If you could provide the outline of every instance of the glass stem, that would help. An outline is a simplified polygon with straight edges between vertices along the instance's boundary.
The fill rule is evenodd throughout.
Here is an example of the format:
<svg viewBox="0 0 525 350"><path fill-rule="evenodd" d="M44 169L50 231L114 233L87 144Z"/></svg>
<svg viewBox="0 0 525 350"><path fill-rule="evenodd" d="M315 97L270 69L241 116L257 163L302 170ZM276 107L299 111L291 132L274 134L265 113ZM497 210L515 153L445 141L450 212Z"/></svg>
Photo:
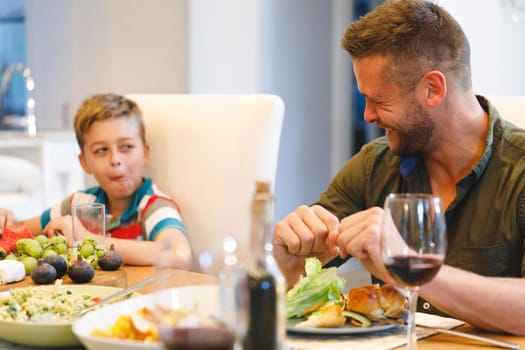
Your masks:
<svg viewBox="0 0 525 350"><path fill-rule="evenodd" d="M408 301L409 312L408 316L407 325L407 341L406 350L417 350L417 336L416 331L415 316L417 308L417 303L419 291L419 288L409 288L406 290L406 294Z"/></svg>

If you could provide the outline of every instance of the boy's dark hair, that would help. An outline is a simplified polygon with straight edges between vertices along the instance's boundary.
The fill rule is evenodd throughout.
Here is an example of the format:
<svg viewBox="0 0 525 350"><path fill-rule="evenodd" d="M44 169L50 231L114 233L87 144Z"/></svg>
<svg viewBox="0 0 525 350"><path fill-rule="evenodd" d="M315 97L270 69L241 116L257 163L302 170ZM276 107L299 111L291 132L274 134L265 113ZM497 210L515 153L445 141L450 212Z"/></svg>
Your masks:
<svg viewBox="0 0 525 350"><path fill-rule="evenodd" d="M359 58L375 55L381 55L391 60L391 63L384 73L386 78L399 84L401 88L408 91L415 86L424 73L430 70L438 70L450 77L452 82L466 90L471 89L470 49L468 41L463 31L458 23L446 10L434 3L420 0L397 0L384 2L374 10L358 20L350 24L345 33L341 43L342 47L349 52L353 58Z"/></svg>
<svg viewBox="0 0 525 350"><path fill-rule="evenodd" d="M123 96L115 94L110 93L106 94L96 94L83 101L74 118L74 129L77 141L82 153L85 142L85 135L95 122L116 118L124 117L134 119L137 123L139 127L139 132L143 143L146 144L145 129L143 121L142 112L135 102Z"/></svg>

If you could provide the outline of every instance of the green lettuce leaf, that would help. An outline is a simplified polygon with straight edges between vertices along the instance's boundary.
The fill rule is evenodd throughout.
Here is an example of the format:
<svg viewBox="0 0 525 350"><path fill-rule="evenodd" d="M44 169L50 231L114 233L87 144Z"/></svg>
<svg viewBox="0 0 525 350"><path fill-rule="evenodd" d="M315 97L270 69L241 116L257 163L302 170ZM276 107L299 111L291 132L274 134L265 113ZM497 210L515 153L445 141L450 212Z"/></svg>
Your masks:
<svg viewBox="0 0 525 350"><path fill-rule="evenodd" d="M298 317L304 317L306 310L322 302L336 301L340 299L345 282L344 278L336 276L337 267L332 267L323 269L320 261L316 257L306 258L305 265L305 271L306 275L301 276L299 280L287 294L287 318Z"/></svg>

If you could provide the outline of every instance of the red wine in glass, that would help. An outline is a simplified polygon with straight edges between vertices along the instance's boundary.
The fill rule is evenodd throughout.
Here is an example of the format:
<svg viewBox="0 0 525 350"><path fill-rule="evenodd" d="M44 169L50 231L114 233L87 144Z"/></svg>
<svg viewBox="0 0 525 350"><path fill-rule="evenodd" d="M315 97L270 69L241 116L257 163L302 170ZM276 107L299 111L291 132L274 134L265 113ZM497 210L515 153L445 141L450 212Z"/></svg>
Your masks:
<svg viewBox="0 0 525 350"><path fill-rule="evenodd" d="M446 222L442 203L440 198L431 194L413 193L395 193L387 196L384 206L384 213L381 237L381 249L384 266L394 280L405 289L409 307L409 315L407 325L407 350L417 350L417 336L415 330L415 310L420 286L430 282L438 273L444 261L446 252Z"/></svg>
<svg viewBox="0 0 525 350"><path fill-rule="evenodd" d="M186 350L233 350L235 339L233 332L224 327L159 327L159 333L165 349Z"/></svg>
<svg viewBox="0 0 525 350"><path fill-rule="evenodd" d="M432 280L439 270L442 264L442 258L433 256L412 256L392 256L389 261L385 263L385 266L391 275L399 282L404 285L413 286L419 286Z"/></svg>

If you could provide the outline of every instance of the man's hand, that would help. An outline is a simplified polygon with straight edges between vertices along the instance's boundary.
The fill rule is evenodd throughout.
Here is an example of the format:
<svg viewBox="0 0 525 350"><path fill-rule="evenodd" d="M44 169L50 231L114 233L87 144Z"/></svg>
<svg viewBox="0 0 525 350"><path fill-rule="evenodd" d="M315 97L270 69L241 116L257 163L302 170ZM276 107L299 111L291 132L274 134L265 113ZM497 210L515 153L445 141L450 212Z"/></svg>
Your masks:
<svg viewBox="0 0 525 350"><path fill-rule="evenodd" d="M338 235L339 223L337 217L322 207L317 205L310 207L304 205L299 207L293 212L289 214L281 221L277 223L273 238L274 255L281 270L287 280L289 287L293 286L301 274L304 270L304 262L306 257L315 256L324 264L333 258L338 254L335 246L329 244L328 237Z"/></svg>
<svg viewBox="0 0 525 350"><path fill-rule="evenodd" d="M386 282L394 284L395 282L390 276L384 266L381 254L381 239L384 211L381 207L373 207L368 209L355 213L341 220L339 227L339 234L335 239L335 245L343 252L361 260L364 267L372 274Z"/></svg>

